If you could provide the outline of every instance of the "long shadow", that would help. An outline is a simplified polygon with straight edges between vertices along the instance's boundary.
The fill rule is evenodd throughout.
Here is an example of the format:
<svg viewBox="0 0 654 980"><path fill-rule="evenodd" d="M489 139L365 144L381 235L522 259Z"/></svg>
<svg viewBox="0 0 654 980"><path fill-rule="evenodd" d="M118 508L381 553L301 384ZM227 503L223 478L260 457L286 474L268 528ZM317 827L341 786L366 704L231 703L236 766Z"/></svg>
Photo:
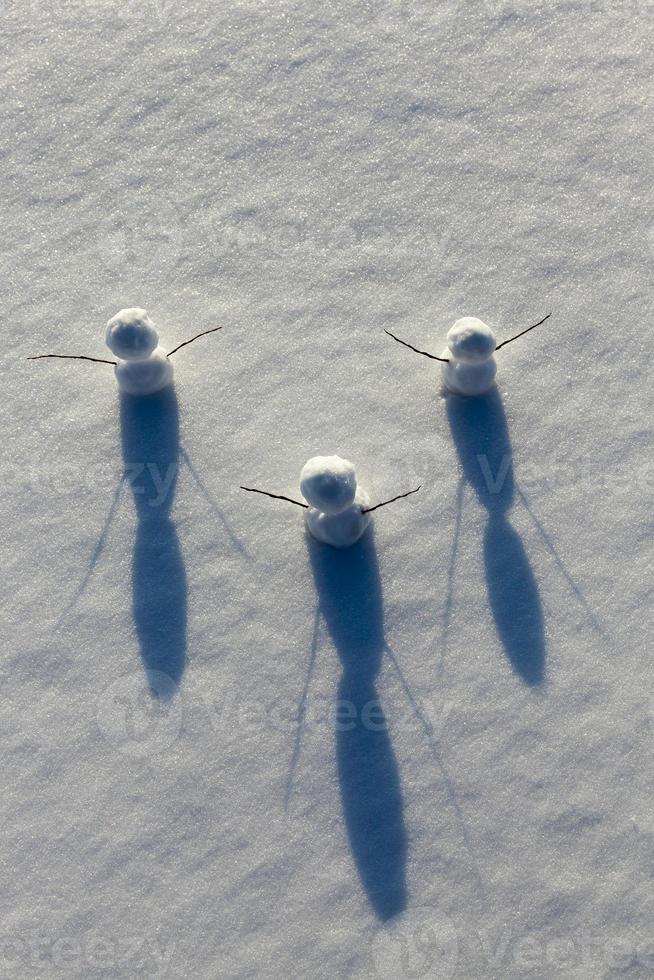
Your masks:
<svg viewBox="0 0 654 980"><path fill-rule="evenodd" d="M170 684L155 675L152 683L153 693L164 699L172 695L179 683L185 668L187 639L187 586L185 568L175 527L170 516L175 494L180 454L178 405L174 387L170 386L146 398L121 395L120 406L122 449L125 476L132 490L137 518L137 525L132 564L133 614L143 662L147 672L157 671L169 678Z"/></svg>
<svg viewBox="0 0 654 980"><path fill-rule="evenodd" d="M406 877L407 840L398 767L375 685L385 648L382 590L372 531L370 527L359 542L350 548L339 551L306 536L322 616L339 656L343 670L338 689L338 708L336 720L336 745L338 773L345 823L353 856L363 886L377 917L384 921L405 910L407 902Z"/></svg>
<svg viewBox="0 0 654 980"><path fill-rule="evenodd" d="M483 397L469 398L453 395L447 398L447 414L453 438L465 478L486 510L488 518L484 536L484 560L489 601L499 637L514 671L530 686L543 684L545 669L545 642L543 614L537 583L520 537L510 523L508 516L514 502L515 488L512 461L512 449L506 417L499 392L495 389Z"/></svg>

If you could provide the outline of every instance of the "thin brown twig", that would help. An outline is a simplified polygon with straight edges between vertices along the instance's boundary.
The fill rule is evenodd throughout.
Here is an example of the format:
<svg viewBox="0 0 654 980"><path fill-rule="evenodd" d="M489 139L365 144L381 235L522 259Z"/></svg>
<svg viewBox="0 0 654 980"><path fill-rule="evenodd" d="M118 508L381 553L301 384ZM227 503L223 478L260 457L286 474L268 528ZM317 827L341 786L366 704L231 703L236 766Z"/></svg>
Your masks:
<svg viewBox="0 0 654 980"><path fill-rule="evenodd" d="M182 348L190 344L199 338L206 335L217 331L222 329L222 325L217 327L204 331L185 341L169 352L167 356L170 357Z"/></svg>
<svg viewBox="0 0 654 980"><path fill-rule="evenodd" d="M499 344L495 349L496 352L508 344L516 340L543 323L553 314L551 313L544 317L541 321L527 328L516 335L505 341Z"/></svg>
<svg viewBox="0 0 654 980"><path fill-rule="evenodd" d="M397 342L407 347L413 351L431 359L445 363L449 363L449 359L438 357L421 350L402 340L387 330L383 331Z"/></svg>
<svg viewBox="0 0 654 980"><path fill-rule="evenodd" d="M307 504L298 501L283 495L276 494L254 488L249 488L244 486L240 486L240 489L250 492L253 492L265 495L271 498L286 501L306 509L309 509Z"/></svg>
<svg viewBox="0 0 654 980"><path fill-rule="evenodd" d="M409 496L417 492L422 488L420 486L412 490L380 503L372 507L368 508L362 509L362 513L369 513L395 501Z"/></svg>
<svg viewBox="0 0 654 980"><path fill-rule="evenodd" d="M50 358L73 359L78 359L100 363L115 365L116 361L95 358L83 355L71 355L49 354L44 355L40 355L28 357L27 360L32 360Z"/></svg>

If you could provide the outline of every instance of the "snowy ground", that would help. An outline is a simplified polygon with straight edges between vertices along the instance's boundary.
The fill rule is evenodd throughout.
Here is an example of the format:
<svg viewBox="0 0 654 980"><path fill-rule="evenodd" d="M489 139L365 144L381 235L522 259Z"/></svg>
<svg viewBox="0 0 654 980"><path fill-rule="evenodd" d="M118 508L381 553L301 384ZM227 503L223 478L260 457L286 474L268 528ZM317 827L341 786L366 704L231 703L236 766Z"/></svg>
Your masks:
<svg viewBox="0 0 654 980"><path fill-rule="evenodd" d="M385 978L646 977L654 975L652 764L652 395L651 4L646 0L448 0L173 2L162 0L6 0L2 8L3 354L2 604L6 641L2 665L2 921L0 971L3 977ZM350 457L374 501L423 483L423 491L376 514L374 534L343 554L306 546L299 509L241 492L241 482L293 495L302 463L317 452ZM168 347L218 323L224 328L176 355L176 392L142 405L119 401L111 367L80 362L27 362L28 355L54 351L104 357L104 324L121 306L147 307ZM436 365L393 343L384 327L437 354L455 317L478 314L505 338L553 309L547 324L499 354L499 397L467 404L442 398ZM360 712L379 695L388 725L363 723Z"/></svg>

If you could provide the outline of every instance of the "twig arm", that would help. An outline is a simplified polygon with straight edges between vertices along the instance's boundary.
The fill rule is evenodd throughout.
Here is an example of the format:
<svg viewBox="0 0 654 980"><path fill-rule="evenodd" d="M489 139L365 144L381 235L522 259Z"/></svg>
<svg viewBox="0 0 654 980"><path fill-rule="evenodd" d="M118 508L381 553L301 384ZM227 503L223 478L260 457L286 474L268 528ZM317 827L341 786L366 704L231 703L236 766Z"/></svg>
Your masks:
<svg viewBox="0 0 654 980"><path fill-rule="evenodd" d="M516 335L505 341L499 344L495 349L496 352L500 350L501 348L523 336L527 333L539 326L547 320L553 314L551 313L545 316L542 320L535 324L527 328Z"/></svg>
<svg viewBox="0 0 654 980"><path fill-rule="evenodd" d="M116 361L95 358L83 355L71 355L49 354L33 356L26 358L29 360L33 360L50 358L71 359L77 359L106 364L115 365Z"/></svg>
<svg viewBox="0 0 654 980"><path fill-rule="evenodd" d="M243 486L239 486L243 491L258 493L269 497L275 499L286 501L306 509L309 509L307 504L293 499L286 496L272 493L254 488L250 488Z"/></svg>
<svg viewBox="0 0 654 980"><path fill-rule="evenodd" d="M400 499L407 497L418 492L422 488L419 486L412 490L380 503L372 507L368 508L362 509L362 513L370 513L375 510L385 506Z"/></svg>
<svg viewBox="0 0 654 980"><path fill-rule="evenodd" d="M206 335L217 331L222 329L222 325L217 327L204 331L187 340L180 344L167 354L169 358L178 351L182 348L190 344L199 338Z"/></svg>
<svg viewBox="0 0 654 980"><path fill-rule="evenodd" d="M384 332L390 336L394 340L413 351L422 355L430 359L445 363L449 363L449 359L435 356L424 351L420 350L397 337L386 329Z"/></svg>

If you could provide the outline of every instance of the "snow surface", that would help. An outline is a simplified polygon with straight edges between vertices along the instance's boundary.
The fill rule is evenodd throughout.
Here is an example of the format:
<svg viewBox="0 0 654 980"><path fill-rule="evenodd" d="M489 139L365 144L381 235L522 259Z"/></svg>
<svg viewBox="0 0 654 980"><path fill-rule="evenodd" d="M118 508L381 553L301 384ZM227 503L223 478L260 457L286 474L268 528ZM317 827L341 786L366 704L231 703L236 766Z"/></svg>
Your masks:
<svg viewBox="0 0 654 980"><path fill-rule="evenodd" d="M3 350L2 604L5 628L2 686L2 975L12 977L370 978L392 976L642 978L654 972L652 766L652 367L651 294L653 260L651 7L642 0L280 1L8 0L2 11L3 232L0 262L6 325ZM239 483L293 490L302 462L328 446L352 460L373 502L422 483L421 493L383 509L356 547L338 553L306 538L296 507L279 505L274 522L239 491ZM176 387L146 400L119 396L110 365L25 358L49 351L103 357L103 326L116 309L147 307L167 349L216 324L225 328L175 354ZM455 318L473 313L494 327L500 342L552 308L552 319L502 352L497 392L473 401L442 396L437 366L390 341L384 327L436 352Z"/></svg>

